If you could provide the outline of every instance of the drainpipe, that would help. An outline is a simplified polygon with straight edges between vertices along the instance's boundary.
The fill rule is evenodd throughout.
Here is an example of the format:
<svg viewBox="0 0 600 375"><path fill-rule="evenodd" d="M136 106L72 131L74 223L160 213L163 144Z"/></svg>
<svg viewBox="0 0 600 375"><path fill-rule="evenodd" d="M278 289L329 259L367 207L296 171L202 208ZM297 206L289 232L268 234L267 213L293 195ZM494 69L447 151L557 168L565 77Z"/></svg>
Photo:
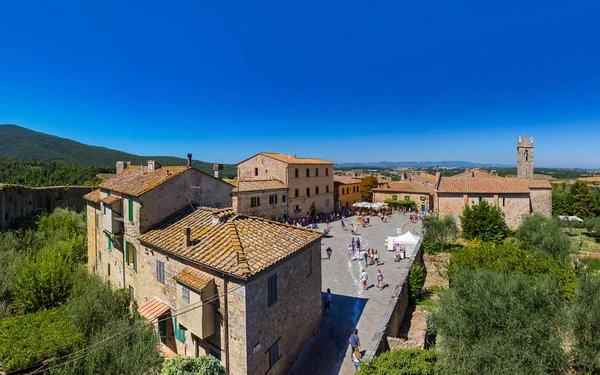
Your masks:
<svg viewBox="0 0 600 375"><path fill-rule="evenodd" d="M228 282L225 274L223 272L224 288L223 292L224 294L224 308L223 321L225 332L224 348L225 352L226 362L226 368L225 366L226 375L230 375L230 367L229 344L229 338L228 315Z"/></svg>

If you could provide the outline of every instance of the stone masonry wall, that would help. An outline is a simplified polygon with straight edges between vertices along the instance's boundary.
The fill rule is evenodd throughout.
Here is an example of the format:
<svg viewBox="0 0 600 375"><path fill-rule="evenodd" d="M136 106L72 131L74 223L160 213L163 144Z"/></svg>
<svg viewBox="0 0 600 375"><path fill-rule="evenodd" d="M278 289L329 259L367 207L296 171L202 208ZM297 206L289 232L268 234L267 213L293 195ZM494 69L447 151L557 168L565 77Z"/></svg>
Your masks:
<svg viewBox="0 0 600 375"><path fill-rule="evenodd" d="M260 154L238 164L238 179L252 178L269 179L275 179L287 184L288 176L288 164L278 160ZM256 174L257 170L259 174Z"/></svg>
<svg viewBox="0 0 600 375"><path fill-rule="evenodd" d="M247 374L254 375L262 375L266 373L276 375L288 373L310 339L315 333L321 321L321 242L317 241L301 252L296 254L282 264L268 271L248 283L246 291L247 325L247 347L248 369ZM277 272L277 301L272 305L268 307L268 277ZM273 368L269 370L269 350L277 341L280 358Z"/></svg>
<svg viewBox="0 0 600 375"><path fill-rule="evenodd" d="M287 199L288 191L286 187L282 189L273 190L251 191L234 193L232 200L232 205L235 212L246 215L252 216L256 216L272 220L276 220L288 212L288 203ZM260 205L257 207L251 207L251 197L259 197L260 201ZM277 195L277 204L269 204L269 195ZM286 198L284 203L283 197Z"/></svg>
<svg viewBox="0 0 600 375"><path fill-rule="evenodd" d="M75 186L69 187L62 186L52 187L29 187L17 185L4 185L0 184L0 229L6 229L17 219L21 217L25 217L35 213L46 212L50 212L57 207L73 209L79 212L86 208L86 203L82 196L92 191L92 187Z"/></svg>
<svg viewBox="0 0 600 375"><path fill-rule="evenodd" d="M531 202L532 208L534 213L540 213L545 216L548 217L552 216L552 189L531 189Z"/></svg>

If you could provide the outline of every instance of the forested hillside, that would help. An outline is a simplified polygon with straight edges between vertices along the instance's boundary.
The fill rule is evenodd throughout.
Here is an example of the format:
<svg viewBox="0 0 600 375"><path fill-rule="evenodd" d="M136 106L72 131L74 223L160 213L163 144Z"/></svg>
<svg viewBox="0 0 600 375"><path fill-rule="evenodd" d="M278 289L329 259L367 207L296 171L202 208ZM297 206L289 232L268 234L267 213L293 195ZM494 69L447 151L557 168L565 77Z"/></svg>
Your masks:
<svg viewBox="0 0 600 375"><path fill-rule="evenodd" d="M95 176L100 173L115 173L114 167L108 167L84 165L70 164L64 163L16 159L0 157L0 183L7 184L17 184L35 187L48 186L95 186L102 181Z"/></svg>
<svg viewBox="0 0 600 375"><path fill-rule="evenodd" d="M165 165L185 165L188 161L184 158L168 156L141 156L102 147L86 145L72 140L34 131L15 125L0 125L0 157L56 162L109 167L114 167L117 160L128 161L138 165L150 159L154 159ZM207 173L213 174L212 167L214 163L194 160L195 167ZM233 177L236 173L236 165L224 164L224 177Z"/></svg>

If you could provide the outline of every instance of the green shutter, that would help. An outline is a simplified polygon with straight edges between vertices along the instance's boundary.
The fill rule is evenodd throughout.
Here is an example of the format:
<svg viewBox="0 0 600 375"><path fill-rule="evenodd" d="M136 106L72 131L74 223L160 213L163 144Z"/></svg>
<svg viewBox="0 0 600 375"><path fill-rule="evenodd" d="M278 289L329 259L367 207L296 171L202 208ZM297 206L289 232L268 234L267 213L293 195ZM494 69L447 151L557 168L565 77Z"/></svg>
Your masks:
<svg viewBox="0 0 600 375"><path fill-rule="evenodd" d="M107 204L103 203L103 214L106 215L106 205Z"/></svg>
<svg viewBox="0 0 600 375"><path fill-rule="evenodd" d="M127 264L131 263L129 261L130 258L129 257L129 244L126 240L125 245L125 256L126 262Z"/></svg>
<svg viewBox="0 0 600 375"><path fill-rule="evenodd" d="M133 211L133 200L131 199L129 199L129 205L128 209L129 219L130 222L133 222L134 218Z"/></svg>
<svg viewBox="0 0 600 375"><path fill-rule="evenodd" d="M108 249L111 250L112 250L112 240L109 236L108 238Z"/></svg>
<svg viewBox="0 0 600 375"><path fill-rule="evenodd" d="M185 341L185 331L179 328L177 317L174 317L173 320L175 337L181 342L184 343Z"/></svg>

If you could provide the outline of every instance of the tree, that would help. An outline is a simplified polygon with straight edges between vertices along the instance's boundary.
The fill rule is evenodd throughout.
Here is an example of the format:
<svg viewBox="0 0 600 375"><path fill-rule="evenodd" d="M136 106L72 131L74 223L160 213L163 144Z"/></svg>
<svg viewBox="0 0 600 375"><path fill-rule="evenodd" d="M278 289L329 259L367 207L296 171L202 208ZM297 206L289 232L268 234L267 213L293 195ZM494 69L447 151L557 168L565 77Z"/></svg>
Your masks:
<svg viewBox="0 0 600 375"><path fill-rule="evenodd" d="M423 225L425 229L424 241L430 243L435 243L439 245L439 249L443 252L445 244L449 241L457 238L458 234L458 229L456 221L453 216L448 215L441 219L434 216L426 216L424 219Z"/></svg>
<svg viewBox="0 0 600 375"><path fill-rule="evenodd" d="M589 218L584 220L583 225L583 227L587 229L590 233L591 231L595 237L600 237L600 217L595 217L593 218Z"/></svg>
<svg viewBox="0 0 600 375"><path fill-rule="evenodd" d="M565 215L570 215L572 206L571 200L571 196L568 188L566 188L565 184L561 184L560 186L554 185L552 191L552 213L554 216Z"/></svg>
<svg viewBox="0 0 600 375"><path fill-rule="evenodd" d="M561 221L557 218L552 218L548 219L537 213L532 216L524 219L517 232L517 237L521 242L522 246L527 249L540 251L544 253L552 256L557 259L567 257L570 252L570 240L567 235L561 231Z"/></svg>
<svg viewBox="0 0 600 375"><path fill-rule="evenodd" d="M376 177L374 176L368 176L363 179L361 185L360 184L361 200L371 202L373 196L372 189L378 187L378 181Z"/></svg>
<svg viewBox="0 0 600 375"><path fill-rule="evenodd" d="M490 241L499 242L505 238L508 230L504 218L503 212L497 206L490 206L484 199L477 205L472 206L466 205L463 210L463 214L460 218L463 235L466 239L480 239L484 241Z"/></svg>
<svg viewBox="0 0 600 375"><path fill-rule="evenodd" d="M427 350L419 349L396 349L391 351L385 352L369 361L361 363L360 368L356 375L378 375L382 374L391 375L433 375L436 358L435 350L431 349Z"/></svg>
<svg viewBox="0 0 600 375"><path fill-rule="evenodd" d="M214 357L208 356L202 356L197 358L177 356L177 357L166 359L162 368L161 375L225 375L225 370Z"/></svg>
<svg viewBox="0 0 600 375"><path fill-rule="evenodd" d="M581 218L587 218L593 216L594 211L596 204L594 195L588 184L582 181L577 180L571 187L570 192L572 204L572 214Z"/></svg>
<svg viewBox="0 0 600 375"><path fill-rule="evenodd" d="M473 243L452 253L447 271L449 279L452 285L456 276L463 271L473 271L481 269L486 269L501 272L519 273L527 276L533 280L545 277L550 277L556 281L556 294L565 299L573 298L578 282L576 273L571 264L569 259L556 259L549 255L538 251L532 251L524 249L513 243L503 243L499 244L489 243Z"/></svg>
<svg viewBox="0 0 600 375"><path fill-rule="evenodd" d="M442 340L438 343L437 350L438 359L436 369L438 374L504 374L508 375L564 373L567 361L558 332L561 321L561 305L554 292L555 287L553 279L543 278L533 281L524 275L513 273L484 270L463 272L457 274L450 288L440 291L439 309L432 314L432 322Z"/></svg>
<svg viewBox="0 0 600 375"><path fill-rule="evenodd" d="M581 374L600 374L600 278L584 273L572 307L569 320L572 332L572 337L575 341L573 345L573 354L575 367Z"/></svg>

